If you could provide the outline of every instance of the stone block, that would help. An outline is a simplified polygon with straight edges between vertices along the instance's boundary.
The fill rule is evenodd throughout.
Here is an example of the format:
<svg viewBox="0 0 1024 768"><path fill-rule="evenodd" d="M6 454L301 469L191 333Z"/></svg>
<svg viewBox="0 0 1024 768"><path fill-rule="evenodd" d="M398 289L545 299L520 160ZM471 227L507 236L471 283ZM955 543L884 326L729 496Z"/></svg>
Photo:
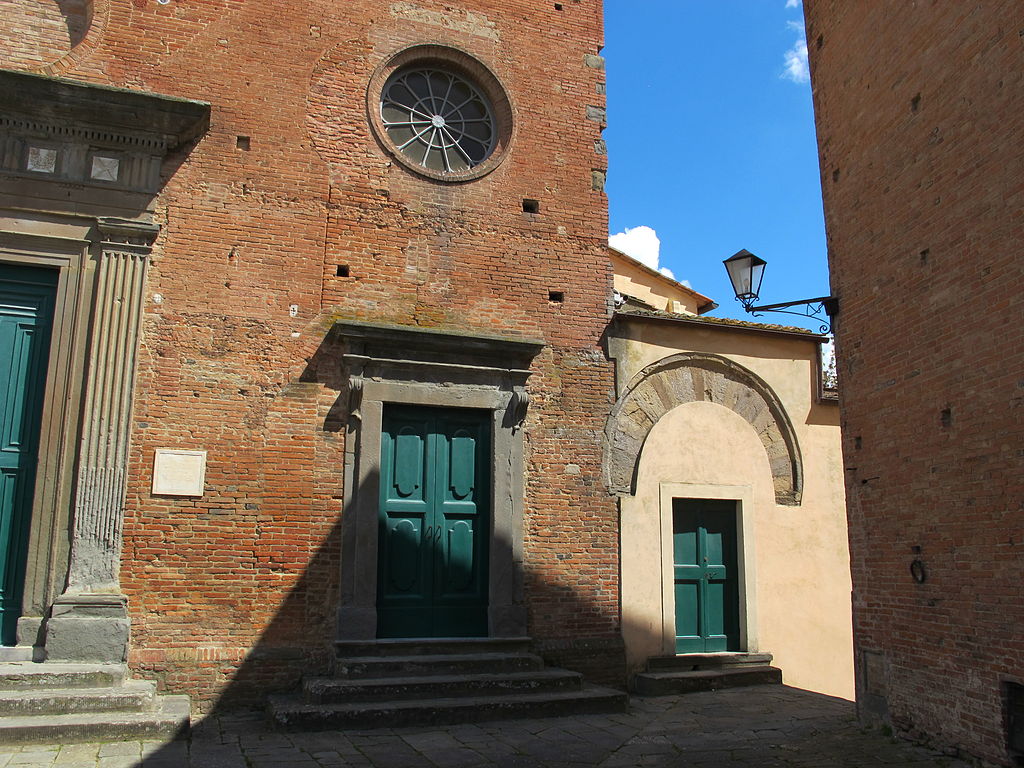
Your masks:
<svg viewBox="0 0 1024 768"><path fill-rule="evenodd" d="M51 660L71 661L122 662L127 659L130 621L126 618L62 616L49 619L46 626L46 648L47 658Z"/></svg>

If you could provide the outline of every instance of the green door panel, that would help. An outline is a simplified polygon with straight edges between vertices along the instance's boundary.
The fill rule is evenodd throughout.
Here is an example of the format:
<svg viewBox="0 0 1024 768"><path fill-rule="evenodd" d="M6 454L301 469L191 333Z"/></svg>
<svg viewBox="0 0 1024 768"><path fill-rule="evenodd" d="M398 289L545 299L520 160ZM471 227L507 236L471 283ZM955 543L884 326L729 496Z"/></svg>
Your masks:
<svg viewBox="0 0 1024 768"><path fill-rule="evenodd" d="M9 645L15 642L17 620L22 610L22 594L37 458L39 431L57 277L57 271L0 265L0 416L0 644Z"/></svg>
<svg viewBox="0 0 1024 768"><path fill-rule="evenodd" d="M739 617L736 518L736 503L732 501L688 499L673 499L673 537L676 653L692 653L739 650Z"/></svg>
<svg viewBox="0 0 1024 768"><path fill-rule="evenodd" d="M431 637L482 636L487 634L487 602L490 441L490 420L487 412L448 409L387 406L384 415L381 446L381 496L379 520L378 585L378 637Z"/></svg>

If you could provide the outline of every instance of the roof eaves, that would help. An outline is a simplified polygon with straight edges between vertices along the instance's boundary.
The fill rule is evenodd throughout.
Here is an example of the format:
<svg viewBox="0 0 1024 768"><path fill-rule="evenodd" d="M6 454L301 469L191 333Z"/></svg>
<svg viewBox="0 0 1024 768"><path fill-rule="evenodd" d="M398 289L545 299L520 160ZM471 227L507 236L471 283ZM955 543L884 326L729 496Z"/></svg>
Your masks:
<svg viewBox="0 0 1024 768"><path fill-rule="evenodd" d="M620 250L610 245L609 244L608 249L628 260L643 271L676 289L681 290L690 294L698 301L698 314L710 311L718 306L712 299L684 285L678 281L663 274L657 270L651 268Z"/></svg>
<svg viewBox="0 0 1024 768"><path fill-rule="evenodd" d="M803 328L759 323L729 318L698 317L655 310L629 309L624 308L616 311L616 317L631 318L647 320L694 324L705 327L782 335L823 343L829 340L829 337Z"/></svg>

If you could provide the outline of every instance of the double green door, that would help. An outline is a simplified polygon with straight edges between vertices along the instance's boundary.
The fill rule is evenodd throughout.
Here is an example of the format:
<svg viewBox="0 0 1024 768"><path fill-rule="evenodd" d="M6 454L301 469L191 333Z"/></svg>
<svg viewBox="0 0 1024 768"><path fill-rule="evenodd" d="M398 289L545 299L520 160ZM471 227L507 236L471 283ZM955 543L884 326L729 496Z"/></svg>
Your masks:
<svg viewBox="0 0 1024 768"><path fill-rule="evenodd" d="M57 275L57 271L0 265L0 645L14 645L17 622L22 610L22 596L37 459L38 441Z"/></svg>
<svg viewBox="0 0 1024 768"><path fill-rule="evenodd" d="M385 406L381 446L381 491L378 524L378 637L436 637L487 636L488 549L489 545L490 413L474 410Z"/></svg>
<svg viewBox="0 0 1024 768"><path fill-rule="evenodd" d="M736 520L736 501L696 499L673 499L673 532L676 653L696 653L739 650L739 613Z"/></svg>

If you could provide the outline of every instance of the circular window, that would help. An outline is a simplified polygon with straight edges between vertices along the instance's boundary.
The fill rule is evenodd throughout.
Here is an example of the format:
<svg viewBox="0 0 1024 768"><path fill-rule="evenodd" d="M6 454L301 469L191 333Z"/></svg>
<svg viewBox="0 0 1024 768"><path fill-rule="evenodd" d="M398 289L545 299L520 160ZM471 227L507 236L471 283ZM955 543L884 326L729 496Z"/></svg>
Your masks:
<svg viewBox="0 0 1024 768"><path fill-rule="evenodd" d="M375 73L368 91L368 107L373 128L384 148L405 166L423 175L443 181L463 181L479 177L496 167L503 157L511 138L512 109L504 90L494 75L481 63L462 51L441 46L425 45L407 49L395 55Z"/></svg>
<svg viewBox="0 0 1024 768"><path fill-rule="evenodd" d="M394 74L385 85L380 101L380 115L388 137L396 149L413 162L433 171L443 173L464 172L480 164L491 155L495 144L494 119L489 101L470 81L449 71L433 68L411 68Z"/></svg>

